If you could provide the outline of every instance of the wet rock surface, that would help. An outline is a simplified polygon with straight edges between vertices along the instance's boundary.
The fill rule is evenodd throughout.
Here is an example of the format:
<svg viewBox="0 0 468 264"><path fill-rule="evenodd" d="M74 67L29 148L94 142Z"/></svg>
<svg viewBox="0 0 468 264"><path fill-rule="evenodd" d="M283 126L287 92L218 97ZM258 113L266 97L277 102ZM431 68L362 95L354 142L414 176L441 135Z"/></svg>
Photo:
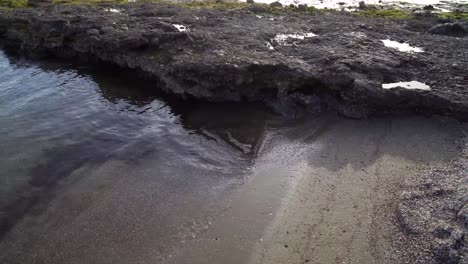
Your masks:
<svg viewBox="0 0 468 264"><path fill-rule="evenodd" d="M249 9L227 11L217 10L190 10L170 5L133 3L128 5L68 6L53 6L12 11L0 10L0 33L4 45L31 54L48 56L75 57L84 57L113 63L122 67L140 70L156 80L159 87L169 92L211 101L261 101L286 114L294 114L303 109L332 109L351 117L360 117L379 112L408 110L417 112L447 114L462 118L468 117L468 55L468 39L432 34L426 31L437 23L434 19L424 18L416 22L381 20L359 17L347 13L329 12L312 15L299 12L280 11L277 15L269 13L261 6L252 5ZM431 91L407 90L400 88L383 90L382 83L419 81L431 86ZM424 48L424 53L405 53L382 45L381 39L390 39ZM276 34L299 34L316 33L315 37L287 38L281 43L274 41ZM183 32L174 25L186 27Z"/></svg>

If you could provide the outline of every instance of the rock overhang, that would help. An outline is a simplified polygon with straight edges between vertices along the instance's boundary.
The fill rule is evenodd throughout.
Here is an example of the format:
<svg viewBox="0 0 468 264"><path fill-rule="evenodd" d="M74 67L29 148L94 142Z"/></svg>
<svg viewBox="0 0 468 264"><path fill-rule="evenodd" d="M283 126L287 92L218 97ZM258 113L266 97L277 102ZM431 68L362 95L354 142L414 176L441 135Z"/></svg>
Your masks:
<svg viewBox="0 0 468 264"><path fill-rule="evenodd" d="M65 7L10 11L3 11L0 15L0 32L8 43L29 52L42 51L55 55L66 49L68 54L89 56L125 67L137 69L152 75L164 84L167 91L184 94L206 101L266 101L270 104L288 100L288 107L294 107L298 97L316 95L327 97L326 101L338 110L344 108L335 104L358 106L368 112L387 110L432 110L436 113L444 113L462 116L468 113L467 77L463 70L468 68L468 59L459 55L468 50L467 39L435 35L424 32L407 30L405 23L358 17L347 14L335 13L310 15L293 13L267 14L279 20L260 19L249 10L224 11L220 10L192 10L165 5L151 4L118 5L119 13L111 12L99 7ZM383 89L381 84L401 82L420 79L432 88L427 92ZM402 43L410 41L422 49L425 53L408 53L384 47L382 39L395 39ZM266 45L278 36L286 36L286 45ZM106 6L109 10L118 8Z"/></svg>

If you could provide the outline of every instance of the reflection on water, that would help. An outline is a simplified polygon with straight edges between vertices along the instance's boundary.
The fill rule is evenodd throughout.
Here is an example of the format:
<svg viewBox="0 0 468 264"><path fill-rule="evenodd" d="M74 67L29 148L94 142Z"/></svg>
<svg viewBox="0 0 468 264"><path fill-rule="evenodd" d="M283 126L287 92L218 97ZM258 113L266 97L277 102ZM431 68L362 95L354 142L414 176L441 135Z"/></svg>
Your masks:
<svg viewBox="0 0 468 264"><path fill-rule="evenodd" d="M135 76L128 79L115 69L109 72L97 68L59 63L34 63L0 54L0 168L0 239L1 263L44 261L48 263L104 263L118 257L122 263L137 261L137 257L156 260L174 249L173 244L190 238L210 224L210 217L223 208L222 198L242 183L257 140L262 131L266 113L258 106L229 104L218 105L190 104L189 108L172 98L161 99L152 82L138 82Z"/></svg>

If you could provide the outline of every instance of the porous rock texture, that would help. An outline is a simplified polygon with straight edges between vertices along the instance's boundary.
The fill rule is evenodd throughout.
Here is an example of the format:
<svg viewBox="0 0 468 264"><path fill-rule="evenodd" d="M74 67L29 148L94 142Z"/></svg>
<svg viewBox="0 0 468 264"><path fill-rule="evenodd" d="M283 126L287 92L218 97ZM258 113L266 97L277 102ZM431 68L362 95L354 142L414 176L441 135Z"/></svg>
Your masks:
<svg viewBox="0 0 468 264"><path fill-rule="evenodd" d="M0 33L3 45L29 54L68 57L87 57L140 71L154 78L155 86L170 92L209 101L260 101L285 114L295 114L299 109L314 110L331 109L350 117L362 117L373 113L407 111L427 113L446 114L466 120L468 113L468 38L432 34L427 31L439 22L432 18L422 18L410 21L367 18L344 12L318 12L313 15L301 12L278 11L273 14L265 7L253 4L249 9L228 10L187 9L173 5L130 3L132 4L82 6L64 5L0 11ZM430 86L432 90L382 89L382 83L420 81ZM405 42L423 48L423 53L408 53L384 46L383 39ZM181 31L173 24L186 26L186 31ZM276 38L278 34L290 34L288 37ZM316 36L302 35L313 32ZM290 37L296 33L303 37Z"/></svg>
<svg viewBox="0 0 468 264"><path fill-rule="evenodd" d="M464 142L460 142L460 157L442 168L430 169L407 179L403 185L403 189L398 206L398 213L401 229L404 233L395 244L401 248L403 263L429 263L464 264L468 262L468 145Z"/></svg>

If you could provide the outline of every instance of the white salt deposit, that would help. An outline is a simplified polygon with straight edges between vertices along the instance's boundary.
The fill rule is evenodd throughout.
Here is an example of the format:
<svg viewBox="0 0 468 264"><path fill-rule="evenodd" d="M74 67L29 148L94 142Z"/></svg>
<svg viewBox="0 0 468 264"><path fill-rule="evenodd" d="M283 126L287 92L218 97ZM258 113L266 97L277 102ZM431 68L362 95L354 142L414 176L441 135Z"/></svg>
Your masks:
<svg viewBox="0 0 468 264"><path fill-rule="evenodd" d="M392 41L392 40L387 39L385 40L380 40L383 42L385 46L399 50L399 51L411 53L416 52L423 52L423 50L422 48L410 46L408 43L401 43L396 41Z"/></svg>
<svg viewBox="0 0 468 264"><path fill-rule="evenodd" d="M283 46L290 45L290 40L304 40L305 38L309 38L317 36L316 34L312 33L295 33L293 34L279 34L274 37L273 41L277 43L279 44L277 45L285 45Z"/></svg>
<svg viewBox="0 0 468 264"><path fill-rule="evenodd" d="M365 33L361 32L348 32L350 33L345 33L346 35L357 38L364 38L368 36Z"/></svg>
<svg viewBox="0 0 468 264"><path fill-rule="evenodd" d="M178 32L183 32L187 31L187 27L183 25L178 24L174 24L172 25L180 31Z"/></svg>
<svg viewBox="0 0 468 264"><path fill-rule="evenodd" d="M431 90L430 86L429 86L424 83L423 83L416 81L411 81L409 82L401 82L385 84L382 84L382 88L385 89L401 88L408 89L427 90Z"/></svg>
<svg viewBox="0 0 468 264"><path fill-rule="evenodd" d="M265 42L267 43L265 44L269 49L270 50L274 50L274 49L273 45L269 42Z"/></svg>
<svg viewBox="0 0 468 264"><path fill-rule="evenodd" d="M117 9L113 8L110 8L106 9L107 12L118 13L122 12L121 11Z"/></svg>

